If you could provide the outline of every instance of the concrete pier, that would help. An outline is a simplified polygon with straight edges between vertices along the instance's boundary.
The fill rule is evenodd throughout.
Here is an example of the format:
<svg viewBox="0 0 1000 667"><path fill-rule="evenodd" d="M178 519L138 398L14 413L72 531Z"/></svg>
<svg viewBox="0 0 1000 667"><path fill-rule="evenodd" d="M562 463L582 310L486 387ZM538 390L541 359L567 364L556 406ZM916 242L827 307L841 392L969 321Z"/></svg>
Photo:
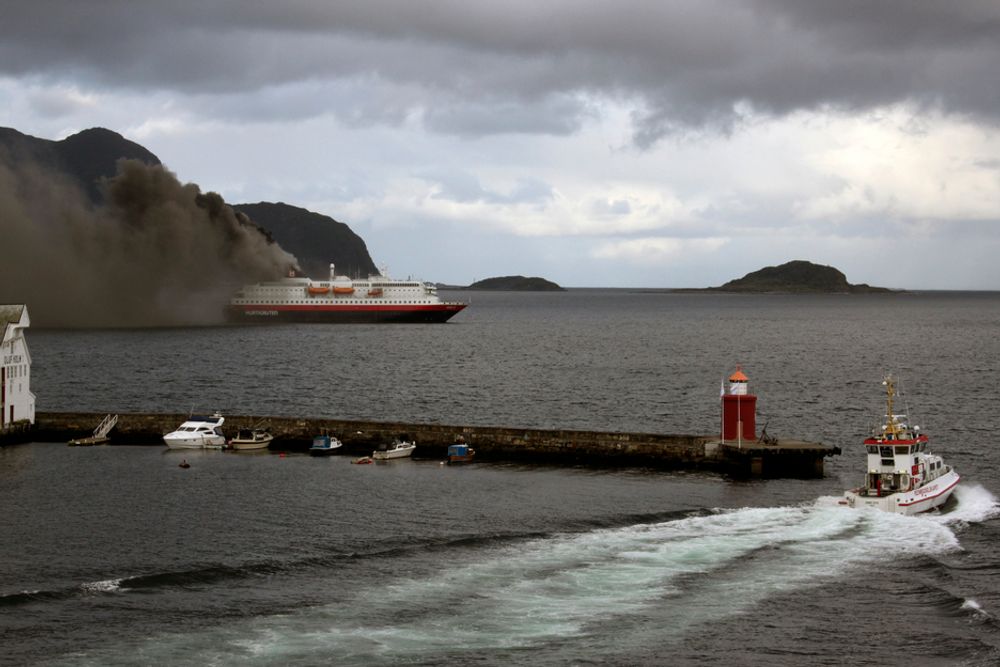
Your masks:
<svg viewBox="0 0 1000 667"><path fill-rule="evenodd" d="M269 448L277 450L304 451L317 434L329 434L342 440L344 455L368 455L380 445L404 434L417 442L416 458L444 458L447 447L460 435L476 450L477 459L551 463L564 465L641 466L674 469L705 469L743 476L784 477L822 477L825 457L841 453L838 447L795 440L768 439L768 443L720 441L718 435L682 435L506 428L499 427L270 417L226 416L224 432L231 436L239 428L262 423L276 437ZM120 414L116 428L110 433L110 444L138 444L163 445L162 435L173 430L188 417L183 414ZM105 415L101 413L40 412L36 414L35 441L65 442L91 433Z"/></svg>

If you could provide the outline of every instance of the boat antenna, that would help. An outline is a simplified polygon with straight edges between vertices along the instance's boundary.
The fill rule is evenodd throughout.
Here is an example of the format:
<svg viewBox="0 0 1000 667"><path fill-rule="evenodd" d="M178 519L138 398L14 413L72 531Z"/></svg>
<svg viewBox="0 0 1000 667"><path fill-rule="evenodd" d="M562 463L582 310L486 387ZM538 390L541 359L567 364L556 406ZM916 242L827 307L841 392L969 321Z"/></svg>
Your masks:
<svg viewBox="0 0 1000 667"><path fill-rule="evenodd" d="M904 409L907 420L907 426L913 428L911 425L913 421L910 414L910 410L908 404L908 397L904 395L900 388L899 394L900 398L903 402ZM900 387L902 386L902 382L900 380Z"/></svg>
<svg viewBox="0 0 1000 667"><path fill-rule="evenodd" d="M882 383L886 388L886 424L883 430L884 434L891 435L893 440L899 437L900 429L895 417L894 410L894 400L897 394L895 380L891 374L886 374Z"/></svg>

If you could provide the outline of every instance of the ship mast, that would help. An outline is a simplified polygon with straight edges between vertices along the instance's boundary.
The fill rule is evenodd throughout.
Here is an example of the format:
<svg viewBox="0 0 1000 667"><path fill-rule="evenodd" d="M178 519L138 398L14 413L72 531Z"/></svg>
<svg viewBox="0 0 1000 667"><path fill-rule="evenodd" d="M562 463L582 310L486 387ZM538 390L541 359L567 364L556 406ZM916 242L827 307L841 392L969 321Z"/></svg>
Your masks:
<svg viewBox="0 0 1000 667"><path fill-rule="evenodd" d="M887 424L884 430L886 436L893 436L889 439L898 439L903 432L903 427L898 422L894 413L894 398L896 395L894 379L890 376L886 376L883 381L883 385L887 386Z"/></svg>

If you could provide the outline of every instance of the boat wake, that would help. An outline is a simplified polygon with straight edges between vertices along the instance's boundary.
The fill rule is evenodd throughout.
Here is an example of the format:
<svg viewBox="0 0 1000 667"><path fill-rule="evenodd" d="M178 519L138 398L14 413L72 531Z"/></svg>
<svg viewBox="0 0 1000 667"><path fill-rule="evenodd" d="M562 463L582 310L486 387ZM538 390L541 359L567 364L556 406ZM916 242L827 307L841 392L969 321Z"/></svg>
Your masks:
<svg viewBox="0 0 1000 667"><path fill-rule="evenodd" d="M932 513L926 516L931 520L946 525L953 525L957 527L970 524L981 523L990 519L1000 516L1000 504L995 496L986 489L979 485L971 485L964 482L954 490L953 496L957 501L957 506L952 510L939 513Z"/></svg>
<svg viewBox="0 0 1000 667"><path fill-rule="evenodd" d="M912 516L844 508L824 497L803 506L709 510L682 518L577 533L552 535L511 543L490 543L420 560L407 576L378 579L332 603L278 616L248 618L244 623L152 638L137 645L82 660L111 665L122 655L152 663L167 658L214 664L308 662L320 656L336 655L338 664L382 664L399 660L442 662L467 660L487 655L502 661L530 648L539 659L553 646L564 660L567 642L579 642L591 659L600 659L593 646L636 646L682 640L700 625L747 612L766 598L827 583L853 569L887 561L945 554L961 549L956 529L1000 515L996 499L985 488L964 486L956 493L957 507L946 513ZM589 637L609 633L613 626L617 641L589 641Z"/></svg>

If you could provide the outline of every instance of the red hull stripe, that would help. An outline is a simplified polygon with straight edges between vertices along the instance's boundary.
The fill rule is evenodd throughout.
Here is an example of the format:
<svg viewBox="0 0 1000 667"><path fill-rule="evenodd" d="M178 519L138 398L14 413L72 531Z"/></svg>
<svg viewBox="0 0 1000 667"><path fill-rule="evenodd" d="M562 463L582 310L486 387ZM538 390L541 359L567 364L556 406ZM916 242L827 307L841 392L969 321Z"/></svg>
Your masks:
<svg viewBox="0 0 1000 667"><path fill-rule="evenodd" d="M254 312L263 310L287 312L332 312L336 313L343 312L426 312L459 311L465 308L466 304L401 305L333 305L329 306L312 304L304 305L254 305L238 304L230 307L243 312L250 311Z"/></svg>
<svg viewBox="0 0 1000 667"><path fill-rule="evenodd" d="M949 491L960 482L960 476L955 482L940 492L932 496L908 503L900 503L900 506L905 507L915 505L936 498Z"/></svg>

